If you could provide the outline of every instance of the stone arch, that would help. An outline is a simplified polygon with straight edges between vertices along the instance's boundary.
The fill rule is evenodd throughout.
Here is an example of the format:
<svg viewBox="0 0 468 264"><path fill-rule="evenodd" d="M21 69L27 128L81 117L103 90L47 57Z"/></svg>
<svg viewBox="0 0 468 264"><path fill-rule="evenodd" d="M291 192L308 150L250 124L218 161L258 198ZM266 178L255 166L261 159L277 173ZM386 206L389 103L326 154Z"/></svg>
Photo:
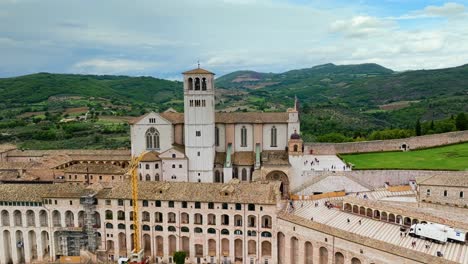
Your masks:
<svg viewBox="0 0 468 264"><path fill-rule="evenodd" d="M238 261L240 261L242 264L243 262L243 241L240 239L235 239L234 244L234 254L236 263Z"/></svg>
<svg viewBox="0 0 468 264"><path fill-rule="evenodd" d="M201 78L197 77L195 79L195 89L193 90L200 90L201 82L200 84L200 79Z"/></svg>
<svg viewBox="0 0 468 264"><path fill-rule="evenodd" d="M41 253L43 257L49 254L50 250L50 244L49 239L50 241L49 234L47 231L42 231L41 234L41 242L43 250Z"/></svg>
<svg viewBox="0 0 468 264"><path fill-rule="evenodd" d="M284 172L276 170L277 171L272 171L267 174L266 176L266 180L273 181L281 181L282 183L280 189L282 196L284 199L288 199L289 197L289 181L288 177Z"/></svg>
<svg viewBox="0 0 468 264"><path fill-rule="evenodd" d="M35 215L34 211L30 210L27 210L26 213L26 223L28 227L34 227L35 225Z"/></svg>
<svg viewBox="0 0 468 264"><path fill-rule="evenodd" d="M262 257L271 257L271 242L267 241L263 241L261 244L262 251L261 254Z"/></svg>
<svg viewBox="0 0 468 264"><path fill-rule="evenodd" d="M83 227L84 225L84 218L85 212L83 211L79 211L78 214L78 225L79 227Z"/></svg>
<svg viewBox="0 0 468 264"><path fill-rule="evenodd" d="M290 259L291 263L297 263L299 258L298 253L299 255L299 249L298 240L297 238L293 236L290 240Z"/></svg>
<svg viewBox="0 0 468 264"><path fill-rule="evenodd" d="M313 247L311 242L306 242L304 248L304 264L312 264L313 262Z"/></svg>
<svg viewBox="0 0 468 264"><path fill-rule="evenodd" d="M164 240L162 236L156 236L155 240L156 254L157 257L163 257L164 255Z"/></svg>
<svg viewBox="0 0 468 264"><path fill-rule="evenodd" d="M230 254L229 244L229 240L227 238L223 238L221 241L221 245L222 249L221 250L222 256L229 256Z"/></svg>
<svg viewBox="0 0 468 264"><path fill-rule="evenodd" d="M366 210L364 206L361 206L359 210L359 214L361 215L365 215L366 214Z"/></svg>
<svg viewBox="0 0 468 264"><path fill-rule="evenodd" d="M125 233L121 232L118 235L118 236L119 254L123 256L127 254L127 248L126 237Z"/></svg>
<svg viewBox="0 0 468 264"><path fill-rule="evenodd" d="M381 215L379 210L374 210L373 214L373 218L380 219L380 215Z"/></svg>
<svg viewBox="0 0 468 264"><path fill-rule="evenodd" d="M285 235L281 232L279 232L277 236L278 241L277 244L277 254L278 264L284 264L286 263L285 254Z"/></svg>
<svg viewBox="0 0 468 264"><path fill-rule="evenodd" d="M205 91L207 90L207 81L205 77L203 77L202 80L202 90Z"/></svg>
<svg viewBox="0 0 468 264"><path fill-rule="evenodd" d="M187 81L188 89L189 90L193 90L193 78L189 77Z"/></svg>
<svg viewBox="0 0 468 264"><path fill-rule="evenodd" d="M411 226L412 219L409 217L404 217L403 224L407 226Z"/></svg>
<svg viewBox="0 0 468 264"><path fill-rule="evenodd" d="M28 232L29 249L26 249L30 252L31 256L31 259L36 260L38 257L37 246L37 242L36 233L32 230Z"/></svg>
<svg viewBox="0 0 468 264"><path fill-rule="evenodd" d="M411 224L418 224L419 222L419 220L417 219L413 219Z"/></svg>
<svg viewBox="0 0 468 264"><path fill-rule="evenodd" d="M184 251L187 253L187 257L188 256L192 255L190 253L190 246L191 246L190 242L190 238L185 236L183 236L182 238L181 236L182 251Z"/></svg>
<svg viewBox="0 0 468 264"><path fill-rule="evenodd" d="M395 223L395 215L391 213L388 215L388 222Z"/></svg>
<svg viewBox="0 0 468 264"><path fill-rule="evenodd" d="M353 211L352 212L356 214L360 213L359 212L359 206L358 205L354 205L353 207Z"/></svg>
<svg viewBox="0 0 468 264"><path fill-rule="evenodd" d="M151 238L149 234L144 234L143 237L143 243L142 248L143 246L145 256L151 256Z"/></svg>
<svg viewBox="0 0 468 264"><path fill-rule="evenodd" d="M352 205L348 203L345 203L343 209L344 211L348 212L352 212Z"/></svg>
<svg viewBox="0 0 468 264"><path fill-rule="evenodd" d="M8 211L6 210L2 210L1 215L1 222L2 226L10 226L10 216Z"/></svg>
<svg viewBox="0 0 468 264"><path fill-rule="evenodd" d="M323 247L320 247L319 252L319 264L328 264L328 252L327 248Z"/></svg>
<svg viewBox="0 0 468 264"><path fill-rule="evenodd" d="M388 221L388 217L387 212L382 212L381 215L380 219L383 221Z"/></svg>
<svg viewBox="0 0 468 264"><path fill-rule="evenodd" d="M107 240L106 243L106 247L107 253L112 254L114 254L115 249L114 242L113 240Z"/></svg>
<svg viewBox="0 0 468 264"><path fill-rule="evenodd" d="M23 226L22 215L20 211L19 210L15 210L13 214L14 222L14 226L20 227Z"/></svg>
<svg viewBox="0 0 468 264"><path fill-rule="evenodd" d="M169 238L169 254L170 256L174 255L174 251L175 252L177 247L176 244L177 240L176 242L176 237L174 235L170 235Z"/></svg>
<svg viewBox="0 0 468 264"><path fill-rule="evenodd" d="M66 211L65 214L65 223L66 227L74 227L74 216L73 212L69 211Z"/></svg>
<svg viewBox="0 0 468 264"><path fill-rule="evenodd" d="M366 212L366 216L372 218L373 216L373 210L371 208L367 208Z"/></svg>
<svg viewBox="0 0 468 264"><path fill-rule="evenodd" d="M56 227L60 227L62 226L61 221L61 215L59 211L58 210L54 210L52 213L53 226Z"/></svg>
<svg viewBox="0 0 468 264"><path fill-rule="evenodd" d="M402 223L403 225L403 217L401 215L397 215L396 218L396 223L401 225Z"/></svg>
<svg viewBox="0 0 468 264"><path fill-rule="evenodd" d="M254 240L249 240L248 243L248 250L247 254L250 255L251 255L255 256L256 254L256 248L257 250L256 241Z"/></svg>
<svg viewBox="0 0 468 264"><path fill-rule="evenodd" d="M208 242L208 255L211 256L216 256L217 249L216 245L216 241L213 239L209 239Z"/></svg>
<svg viewBox="0 0 468 264"><path fill-rule="evenodd" d="M47 227L48 225L48 218L47 211L43 210L42 209L39 213L39 219L41 228L42 227Z"/></svg>
<svg viewBox="0 0 468 264"><path fill-rule="evenodd" d="M335 264L342 264L346 263L344 261L344 255L340 252L336 252L335 255Z"/></svg>
<svg viewBox="0 0 468 264"><path fill-rule="evenodd" d="M361 264L361 263L360 259L359 259L355 257L354 256L351 260L351 264Z"/></svg>
<svg viewBox="0 0 468 264"><path fill-rule="evenodd" d="M25 263L25 254L24 241L23 232L19 230L17 230L15 234L15 240L17 244L15 245L16 247L17 253L18 263Z"/></svg>

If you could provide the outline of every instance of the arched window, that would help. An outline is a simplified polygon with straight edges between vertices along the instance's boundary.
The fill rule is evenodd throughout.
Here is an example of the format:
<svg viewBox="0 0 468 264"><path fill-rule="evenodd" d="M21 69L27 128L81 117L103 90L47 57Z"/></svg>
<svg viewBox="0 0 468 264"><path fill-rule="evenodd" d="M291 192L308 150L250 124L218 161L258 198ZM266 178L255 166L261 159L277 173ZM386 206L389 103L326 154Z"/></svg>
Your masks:
<svg viewBox="0 0 468 264"><path fill-rule="evenodd" d="M118 229L125 229L125 224L118 224Z"/></svg>
<svg viewBox="0 0 468 264"><path fill-rule="evenodd" d="M271 129L271 147L277 147L277 130L275 126L274 125Z"/></svg>
<svg viewBox="0 0 468 264"><path fill-rule="evenodd" d="M293 150L294 148L294 152L297 152L298 150L298 145L294 145Z"/></svg>
<svg viewBox="0 0 468 264"><path fill-rule="evenodd" d="M155 181L160 181L160 177L158 173L155 175Z"/></svg>
<svg viewBox="0 0 468 264"><path fill-rule="evenodd" d="M215 172L215 182L217 182L217 183L221 182L220 179L220 173L217 169Z"/></svg>
<svg viewBox="0 0 468 264"><path fill-rule="evenodd" d="M222 229L221 232L222 235L229 235L229 230L225 229Z"/></svg>
<svg viewBox="0 0 468 264"><path fill-rule="evenodd" d="M149 149L159 149L160 147L159 132L153 127L152 127L148 129L146 133L146 148Z"/></svg>
<svg viewBox="0 0 468 264"><path fill-rule="evenodd" d="M238 169L236 166L234 169L233 178L237 179L238 177Z"/></svg>
<svg viewBox="0 0 468 264"><path fill-rule="evenodd" d="M272 237L272 234L269 232L265 232L267 231L261 233L262 238L263 237Z"/></svg>
<svg viewBox="0 0 468 264"><path fill-rule="evenodd" d="M190 78L188 78L188 90L193 90L193 80L190 76Z"/></svg>
<svg viewBox="0 0 468 264"><path fill-rule="evenodd" d="M160 225L156 225L155 227L155 231L163 231L163 227Z"/></svg>
<svg viewBox="0 0 468 264"><path fill-rule="evenodd" d="M148 173L145 177L146 182L147 181L151 181L151 178L149 174Z"/></svg>
<svg viewBox="0 0 468 264"><path fill-rule="evenodd" d="M243 181L247 181L247 171L244 167L242 170L242 179Z"/></svg>
<svg viewBox="0 0 468 264"><path fill-rule="evenodd" d="M203 91L207 90L207 85L206 78L202 78L202 90L205 90Z"/></svg>
<svg viewBox="0 0 468 264"><path fill-rule="evenodd" d="M143 225L142 228L143 231L150 231L150 226L148 225Z"/></svg>
<svg viewBox="0 0 468 264"><path fill-rule="evenodd" d="M217 231L213 228L209 228L207 231L207 233L211 234L215 234L216 232Z"/></svg>
<svg viewBox="0 0 468 264"><path fill-rule="evenodd" d="M177 231L175 230L177 229L173 226L169 226L168 229L168 231L173 232Z"/></svg>
<svg viewBox="0 0 468 264"><path fill-rule="evenodd" d="M215 145L218 146L219 146L219 128L217 127L215 127Z"/></svg>
<svg viewBox="0 0 468 264"><path fill-rule="evenodd" d="M181 232L189 232L189 228L187 227L181 227Z"/></svg>
<svg viewBox="0 0 468 264"><path fill-rule="evenodd" d="M247 147L247 130L245 126L244 125L241 129L241 147Z"/></svg>
<svg viewBox="0 0 468 264"><path fill-rule="evenodd" d="M196 77L198 78L195 78L195 90L200 90L200 78Z"/></svg>
<svg viewBox="0 0 468 264"><path fill-rule="evenodd" d="M106 223L106 228L108 229L112 229L113 227L114 226L110 223Z"/></svg>
<svg viewBox="0 0 468 264"><path fill-rule="evenodd" d="M194 233L203 233L203 232L202 228L197 227L195 228L194 229Z"/></svg>

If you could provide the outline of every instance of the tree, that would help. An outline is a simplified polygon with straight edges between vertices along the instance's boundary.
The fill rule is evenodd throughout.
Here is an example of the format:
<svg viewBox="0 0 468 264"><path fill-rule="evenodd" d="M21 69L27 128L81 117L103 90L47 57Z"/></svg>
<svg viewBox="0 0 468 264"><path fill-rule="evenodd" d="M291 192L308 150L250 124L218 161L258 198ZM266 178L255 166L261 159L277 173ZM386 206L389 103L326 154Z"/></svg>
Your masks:
<svg viewBox="0 0 468 264"><path fill-rule="evenodd" d="M416 136L421 136L421 124L419 118L416 123L415 130Z"/></svg>
<svg viewBox="0 0 468 264"><path fill-rule="evenodd" d="M468 128L468 119L467 119L465 114L463 113L459 113L461 114L458 114L455 120L455 124L457 129L461 131L463 130L467 130Z"/></svg>
<svg viewBox="0 0 468 264"><path fill-rule="evenodd" d="M173 255L173 259L176 264L185 264L186 253L183 251L175 251Z"/></svg>

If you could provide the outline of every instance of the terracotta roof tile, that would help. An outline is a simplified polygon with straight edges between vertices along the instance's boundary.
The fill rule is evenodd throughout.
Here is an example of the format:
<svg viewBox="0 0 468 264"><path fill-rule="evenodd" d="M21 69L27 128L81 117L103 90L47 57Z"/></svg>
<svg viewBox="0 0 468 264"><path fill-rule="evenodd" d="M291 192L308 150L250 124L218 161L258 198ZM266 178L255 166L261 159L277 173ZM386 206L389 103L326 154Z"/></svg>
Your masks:
<svg viewBox="0 0 468 264"><path fill-rule="evenodd" d="M215 74L207 70L201 68L197 68L192 70L190 70L182 73L185 74L213 74L213 75Z"/></svg>
<svg viewBox="0 0 468 264"><path fill-rule="evenodd" d="M160 161L161 159L158 152L150 151L152 152L149 152L145 153L141 160L141 162L151 162Z"/></svg>
<svg viewBox="0 0 468 264"><path fill-rule="evenodd" d="M232 161L234 165L247 166L249 166L254 165L255 161L255 153L253 152L235 152L232 156Z"/></svg>
<svg viewBox="0 0 468 264"><path fill-rule="evenodd" d="M422 185L428 185L447 186L464 187L468 187L468 172L465 173L448 175L447 174L443 175L436 175L428 177L418 177L416 178L417 184Z"/></svg>
<svg viewBox="0 0 468 264"><path fill-rule="evenodd" d="M122 175L126 173L126 170L118 166L111 164L75 164L70 166L63 171L66 173L81 173L102 174L113 174Z"/></svg>

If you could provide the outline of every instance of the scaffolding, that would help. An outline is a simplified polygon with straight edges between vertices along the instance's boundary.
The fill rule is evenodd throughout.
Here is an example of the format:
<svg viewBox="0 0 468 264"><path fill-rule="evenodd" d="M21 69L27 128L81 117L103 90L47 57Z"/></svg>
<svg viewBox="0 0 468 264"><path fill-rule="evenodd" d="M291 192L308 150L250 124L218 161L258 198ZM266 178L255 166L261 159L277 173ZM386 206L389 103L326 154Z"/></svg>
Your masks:
<svg viewBox="0 0 468 264"><path fill-rule="evenodd" d="M94 195L88 195L81 198L81 204L83 205L85 213L84 218L84 232L86 233L87 237L87 250L91 252L95 252L97 248L96 241L96 232L95 228L96 224L95 219L95 212L97 201Z"/></svg>

